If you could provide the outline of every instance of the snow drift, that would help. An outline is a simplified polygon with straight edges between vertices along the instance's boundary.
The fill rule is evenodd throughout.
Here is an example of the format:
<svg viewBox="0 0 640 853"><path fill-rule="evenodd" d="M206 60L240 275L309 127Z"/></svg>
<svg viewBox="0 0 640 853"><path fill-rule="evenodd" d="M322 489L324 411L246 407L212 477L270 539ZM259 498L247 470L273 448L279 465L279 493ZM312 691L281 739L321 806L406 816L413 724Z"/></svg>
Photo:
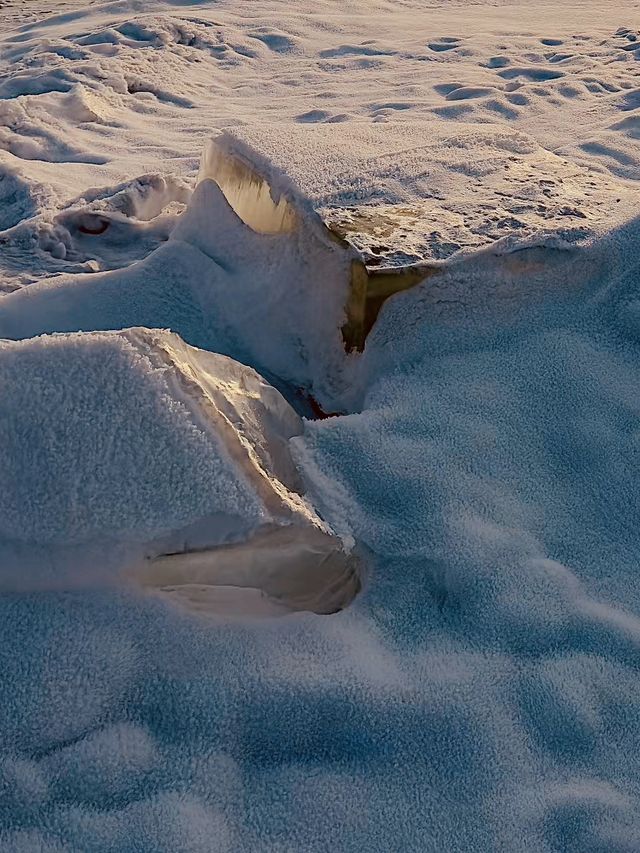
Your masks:
<svg viewBox="0 0 640 853"><path fill-rule="evenodd" d="M340 609L358 589L356 565L302 497L303 484L290 456L289 439L302 431L302 422L285 400L254 371L222 356L195 350L168 332L135 329L117 333L62 335L0 345L2 470L0 540L5 568L3 587L15 585L12 559L23 565L30 548L40 560L46 549L50 583L62 587L70 574L87 585L106 579L114 548L129 576L147 588L159 589L185 602L198 600L200 609L216 610L216 587L245 588L277 598L285 612L288 591L295 585L298 607L304 607L304 594L315 608ZM276 532L283 527L296 527L284 538ZM332 588L330 604L322 604L323 593ZM245 544L224 550L215 547L234 542ZM45 579L31 578L36 588ZM253 552L255 567L247 569Z"/></svg>

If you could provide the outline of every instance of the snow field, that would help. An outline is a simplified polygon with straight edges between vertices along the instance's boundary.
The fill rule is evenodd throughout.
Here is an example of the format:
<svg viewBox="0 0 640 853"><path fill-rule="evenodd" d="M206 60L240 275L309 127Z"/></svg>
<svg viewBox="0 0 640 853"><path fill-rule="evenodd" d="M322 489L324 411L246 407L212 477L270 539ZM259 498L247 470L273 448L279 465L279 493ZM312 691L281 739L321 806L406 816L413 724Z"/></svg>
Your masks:
<svg viewBox="0 0 640 853"><path fill-rule="evenodd" d="M398 850L527 853L633 853L640 848L638 761L640 751L638 513L639 226L634 206L638 174L638 9L596 0L579 4L357 3L149 3L36 3L0 9L2 76L0 110L0 287L0 352L1 565L0 849L18 853ZM207 181L190 196L202 146L215 129L261 121L310 126L388 124L390 138L406 124L476 124L478 150L487 136L520 134L550 172L560 195L576 193L568 170L593 173L582 236L554 230L543 239L487 246L470 265L455 258L437 285L411 290L387 302L361 359L345 364L339 341L340 269L319 268L300 245L259 240L242 229ZM106 583L136 557L208 544L200 521L229 541L242 540L266 520L265 495L285 515L354 539L367 558L367 583L349 607L332 616L296 612L281 619L201 619L135 587ZM482 193L504 192L505 216L541 215L523 194L527 180L504 184L451 168L442 185L458 187L458 216L482 219ZM300 383L350 411L342 417L302 423L266 381L216 351L295 386ZM203 404L214 396L245 450L230 458L231 437ZM211 353L195 353L167 331L106 331L140 325L170 330ZM397 188L427 198L432 184ZM301 256L316 287L299 278Z"/></svg>

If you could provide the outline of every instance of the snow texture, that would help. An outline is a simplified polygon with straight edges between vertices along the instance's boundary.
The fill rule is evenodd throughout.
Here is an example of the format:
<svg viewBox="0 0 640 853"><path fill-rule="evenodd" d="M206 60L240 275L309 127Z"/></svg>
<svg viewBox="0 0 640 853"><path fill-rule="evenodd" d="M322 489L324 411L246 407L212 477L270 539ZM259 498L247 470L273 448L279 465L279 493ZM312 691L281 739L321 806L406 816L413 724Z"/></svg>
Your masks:
<svg viewBox="0 0 640 853"><path fill-rule="evenodd" d="M0 577L0 849L9 853L201 853L364 851L523 853L635 853L640 847L640 535L638 527L640 292L638 4L602 0L453 2L210 0L122 0L93 3L5 0L0 9ZM333 171L304 170L304 139L362 139L374 124L388 130L389 173L381 176L347 146L348 180L360 178L368 206L431 199L442 223L423 250L442 262L443 274L387 301L360 357L344 356L339 333L346 284L344 259L291 236L255 235L239 222L210 181L194 189L201 150L218 129L249 139L256 124L267 166L303 180L357 196ZM281 618L204 618L122 580L146 556L250 540L266 524L335 532L368 563L364 587L348 608L330 616L301 611ZM294 402L300 385L341 417L301 421L272 385ZM506 180L504 154L514 170L537 167L554 186ZM397 140L423 129L424 168ZM269 146L265 125L291 131L288 152ZM568 224L544 211L569 204ZM460 155L460 125L468 126L468 156Z"/></svg>

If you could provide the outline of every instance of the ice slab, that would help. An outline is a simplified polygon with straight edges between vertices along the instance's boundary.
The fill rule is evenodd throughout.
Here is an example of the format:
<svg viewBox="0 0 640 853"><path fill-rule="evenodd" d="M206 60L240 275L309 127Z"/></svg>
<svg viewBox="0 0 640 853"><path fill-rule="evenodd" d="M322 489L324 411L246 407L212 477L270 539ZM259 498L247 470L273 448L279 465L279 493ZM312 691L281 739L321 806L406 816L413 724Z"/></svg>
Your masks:
<svg viewBox="0 0 640 853"><path fill-rule="evenodd" d="M464 257L489 248L531 249L551 241L573 244L586 240L628 220L633 214L634 194L628 185L551 153L526 134L508 127L427 121L422 123L281 125L257 124L225 130L208 142L202 156L199 179L215 181L238 216L258 234L300 233L323 248L328 258L341 248L350 263L343 338L347 350L362 349L386 299L442 272L443 262ZM514 279L522 274L507 262L501 272Z"/></svg>
<svg viewBox="0 0 640 853"><path fill-rule="evenodd" d="M304 216L322 224L349 244L369 269L392 269L445 259L464 249L476 249L512 235L529 238L536 233L566 232L573 228L604 230L632 215L634 194L630 186L598 171L571 162L545 149L525 133L507 126L425 120L392 124L256 124L228 129L211 140L203 155L200 176L215 178L224 154L227 174L233 169L228 163L243 164L269 184L273 201L282 207L287 203Z"/></svg>
<svg viewBox="0 0 640 853"><path fill-rule="evenodd" d="M295 611L306 610L321 614L330 614L345 609L361 588L361 574L359 560L345 549L337 537L310 525L292 525L261 530L245 542L212 549L160 555L132 573L135 582L193 610L210 614L230 616L263 615L275 616Z"/></svg>

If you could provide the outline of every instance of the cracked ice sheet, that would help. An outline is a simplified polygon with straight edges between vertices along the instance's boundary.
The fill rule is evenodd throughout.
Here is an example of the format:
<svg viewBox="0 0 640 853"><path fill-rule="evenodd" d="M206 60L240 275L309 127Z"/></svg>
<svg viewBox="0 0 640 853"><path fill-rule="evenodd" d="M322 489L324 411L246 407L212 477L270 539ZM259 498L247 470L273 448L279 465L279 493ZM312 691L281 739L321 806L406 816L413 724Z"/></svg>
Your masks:
<svg viewBox="0 0 640 853"><path fill-rule="evenodd" d="M611 264L628 270L568 302L488 334L457 337L428 323L416 294L403 299L379 328L381 365L372 357L364 414L312 427L299 451L326 515L350 528L377 552L367 592L339 617L298 616L259 627L206 625L155 603L113 591L1 597L3 697L0 704L2 848L11 851L195 851L454 850L630 853L640 847L637 782L638 730L637 439L638 316L636 237L611 249ZM211 128L262 114L277 120L388 121L404 113L513 123L544 145L626 181L637 181L637 24L628 5L604 3L401 4L267 4L207 3L55 4L55 18L39 2L6 6L15 18L2 29L13 94L26 85L11 147L51 159L24 160L8 150L4 161L46 190L35 209L49 215L90 187L112 187L148 173L190 174ZM9 250L24 280L60 270L66 259L42 257L26 239ZM97 95L93 121L50 109L77 84ZM49 111L36 105L43 87L53 93ZM17 186L16 203L31 217L27 194ZM132 23L147 12L157 20Z"/></svg>

